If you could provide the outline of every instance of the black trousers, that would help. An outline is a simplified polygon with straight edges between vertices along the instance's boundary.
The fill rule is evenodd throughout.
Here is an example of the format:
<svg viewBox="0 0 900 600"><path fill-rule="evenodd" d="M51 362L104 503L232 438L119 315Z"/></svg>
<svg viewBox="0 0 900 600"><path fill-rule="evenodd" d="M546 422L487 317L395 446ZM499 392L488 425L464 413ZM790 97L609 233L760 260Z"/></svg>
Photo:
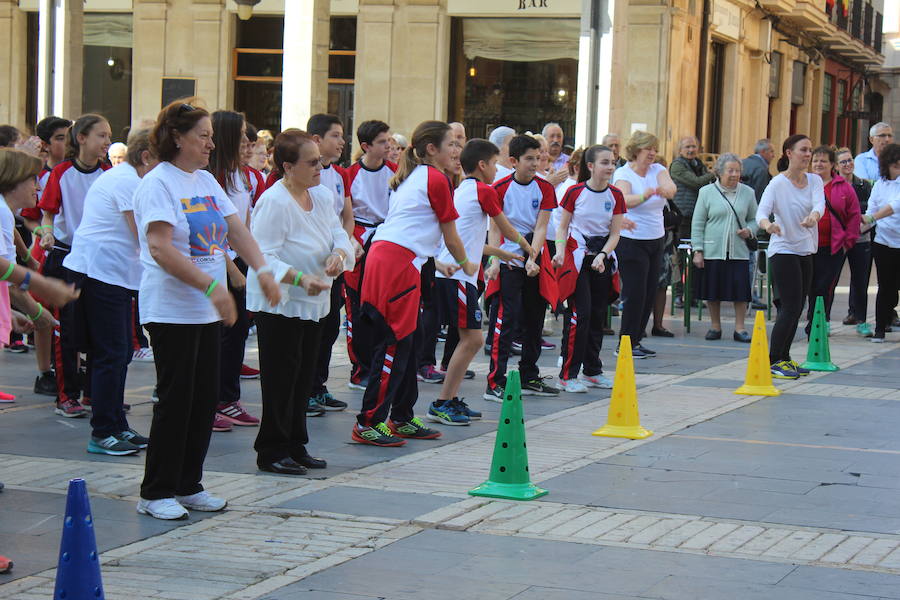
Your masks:
<svg viewBox="0 0 900 600"><path fill-rule="evenodd" d="M91 357L91 424L93 437L104 438L126 431L129 427L123 405L127 371L133 355L132 344L132 291L127 289L90 278L84 278L80 299L85 318L85 342Z"/></svg>
<svg viewBox="0 0 900 600"><path fill-rule="evenodd" d="M584 259L578 277L574 294L567 300L565 312L561 354L563 362L559 377L563 379L576 379L582 367L585 375L595 376L602 373L602 363L599 354L602 347L603 333L606 321L609 294L612 283L611 268L613 262L607 258L605 271L601 274L590 267L597 255L587 255Z"/></svg>
<svg viewBox="0 0 900 600"><path fill-rule="evenodd" d="M436 348L438 335L440 327L438 310L435 295L435 268L434 259L431 258L422 265L420 290L421 298L421 307L416 331L417 363L418 368L436 365Z"/></svg>
<svg viewBox="0 0 900 600"><path fill-rule="evenodd" d="M340 332L341 308L344 302L343 274L333 281L330 296L330 310L328 315L318 322L321 327L321 342L316 365L311 395L316 396L324 394L328 392L327 386L332 350Z"/></svg>
<svg viewBox="0 0 900 600"><path fill-rule="evenodd" d="M202 491L202 468L209 445L216 406L219 396L219 377L222 322L188 325L155 323L147 324L154 356L157 378L158 401L154 406L145 466L145 473L141 488L141 497L150 500L168 498L178 495L190 495Z"/></svg>
<svg viewBox="0 0 900 600"><path fill-rule="evenodd" d="M541 351L541 336L547 301L541 296L539 286L539 276L527 277L524 268L501 265L499 274L500 282L499 301L492 305L492 320L495 328L490 332L491 346L490 370L487 378L489 387L505 386L507 366L512 343L521 330L522 355L518 364L522 383L538 378L540 374L537 364Z"/></svg>
<svg viewBox="0 0 900 600"><path fill-rule="evenodd" d="M868 295L868 288L870 279L872 262L871 242L857 243L846 254L846 259L849 264L851 274L848 304L848 315L851 315L861 322L866 322Z"/></svg>
<svg viewBox="0 0 900 600"><path fill-rule="evenodd" d="M229 280L228 289L234 299L236 306L237 318L233 326L222 328L220 379L220 390L219 407L240 400L240 372L244 359L246 343L249 332L250 322L248 313L246 309L246 289L237 289L232 287ZM242 273L246 276L248 269L247 265L239 257L234 259L235 264Z"/></svg>
<svg viewBox="0 0 900 600"><path fill-rule="evenodd" d="M876 267L878 283L875 312L876 318L875 331L884 332L887 327L891 325L894 308L898 301L898 285L900 285L900 248L894 248L872 241L872 254Z"/></svg>
<svg viewBox="0 0 900 600"><path fill-rule="evenodd" d="M290 457L297 459L307 455L306 446L308 440L306 413L314 376L313 366L317 362L322 329L321 323L264 312L256 312L255 316L259 349L262 399L262 417L254 448L257 453L257 464L271 463Z"/></svg>
<svg viewBox="0 0 900 600"><path fill-rule="evenodd" d="M639 240L621 237L616 249L621 277L623 307L621 319L620 336L629 335L633 346L638 344L643 337L651 314L658 286L660 270L662 266L665 237L654 240Z"/></svg>
<svg viewBox="0 0 900 600"><path fill-rule="evenodd" d="M416 362L415 333L410 334L399 340L394 337L394 333L382 315L370 303L363 306L363 317L373 334L372 361L370 368L371 376L363 396L362 409L357 418L359 424L364 427L370 427L387 420L388 416L396 423L406 422L413 418L415 405L418 395L416 372Z"/></svg>
<svg viewBox="0 0 900 600"><path fill-rule="evenodd" d="M834 290L837 283L844 260L845 253L843 249L839 250L837 254L832 254L830 247L819 247L817 252L813 257L813 269L812 282L808 300L807 323L805 330L808 336L811 329L811 324L815 308L816 299L819 295L823 297L826 321L830 321L832 307L834 299Z"/></svg>
<svg viewBox="0 0 900 600"><path fill-rule="evenodd" d="M79 373L79 353L78 340L82 326L79 322L80 302L76 301L59 308L57 314L59 325L59 336L53 336L53 358L56 369L57 391L57 402L62 402L68 399L80 400L84 383ZM84 278L82 274L73 272L61 264L70 251L54 247L47 254L42 272L46 276L58 278L68 283L75 283L78 288Z"/></svg>
<svg viewBox="0 0 900 600"><path fill-rule="evenodd" d="M372 363L372 347L375 338L369 322L363 316L359 291L348 285L344 285L345 304L347 319L347 344L348 354L352 364L351 380L363 382L369 379L369 370Z"/></svg>
<svg viewBox="0 0 900 600"><path fill-rule="evenodd" d="M807 302L813 274L813 255L804 256L789 254L774 254L769 260L773 280L779 291L780 302L778 307L777 318L772 330L770 344L770 363L791 359L790 350L804 306Z"/></svg>

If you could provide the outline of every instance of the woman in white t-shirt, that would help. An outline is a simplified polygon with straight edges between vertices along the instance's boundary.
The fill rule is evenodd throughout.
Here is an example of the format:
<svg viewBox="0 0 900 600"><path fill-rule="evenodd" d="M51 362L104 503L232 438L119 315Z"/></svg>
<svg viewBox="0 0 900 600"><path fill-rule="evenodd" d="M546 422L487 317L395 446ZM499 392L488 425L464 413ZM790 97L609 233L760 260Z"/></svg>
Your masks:
<svg viewBox="0 0 900 600"><path fill-rule="evenodd" d="M666 235L664 225L663 211L667 204L667 199L674 198L676 187L665 167L655 162L659 145L658 139L652 134L641 131L635 131L625 146L625 154L629 162L617 169L613 177L613 184L624 193L629 219L636 225L630 230L623 230L616 252L622 281L623 310L621 319L620 336L629 334L634 358L648 358L656 353L641 344L656 296L663 261Z"/></svg>
<svg viewBox="0 0 900 600"><path fill-rule="evenodd" d="M236 320L234 324L223 329L220 363L220 395L212 431L229 431L234 426L258 426L259 419L249 414L240 403L241 390L240 382L247 338L249 333L250 321L246 306L246 285L247 263L233 250L228 250L226 265L228 281L227 288L236 303ZM211 114L214 148L207 168L225 191L237 211L236 216L249 227L249 218L252 201L249 183L242 165L242 143L246 141L246 123L242 114L232 111L216 111Z"/></svg>
<svg viewBox="0 0 900 600"><path fill-rule="evenodd" d="M764 190L756 215L758 226L771 235L767 251L773 284L779 297L779 304L777 318L771 334L769 351L772 377L794 380L810 372L791 359L790 348L812 283L813 257L818 247L818 231L817 224L825 209L825 199L823 181L819 175L807 172L812 154L812 143L806 135L794 134L783 142L783 153L776 166L780 173L773 178ZM768 217L774 214L774 223Z"/></svg>
<svg viewBox="0 0 900 600"><path fill-rule="evenodd" d="M82 276L82 294L78 305L83 324L81 344L91 357L89 373L92 393L91 435L87 447L87 452L115 456L132 455L147 447L148 438L137 433L128 423L124 407L125 383L129 364L132 358L133 308L133 294L139 288L142 270L133 207L133 196L142 178L156 166L158 161L151 151L149 129L134 131L129 138L125 162L103 173L88 190L81 222L73 237L71 249L62 266Z"/></svg>
<svg viewBox="0 0 900 600"><path fill-rule="evenodd" d="M247 307L255 313L261 373L263 417L254 446L259 470L301 476L310 468L326 468L325 460L310 456L306 448L308 441L306 415L319 355L323 320L331 311L330 287L335 278L354 267L354 254L349 237L335 211L332 191L320 185L321 161L318 144L312 136L297 129L288 129L277 136L274 147L274 166L283 177L265 192L253 212L252 231L275 277L282 285L283 301L276 307L269 306L253 269L248 274Z"/></svg>
<svg viewBox="0 0 900 600"><path fill-rule="evenodd" d="M259 273L259 282L269 304L277 305L282 295L257 245L227 194L205 168L214 145L212 125L208 111L178 100L162 109L151 134L151 145L161 163L142 180L134 195L134 211L139 233L143 271L140 287L140 319L150 334L157 374L158 402L154 409L138 511L162 519L184 519L189 508L202 511L218 511L225 507L226 502L207 493L200 482L219 393L219 356L222 325L231 326L236 320L235 302L224 286L226 253L231 246Z"/></svg>

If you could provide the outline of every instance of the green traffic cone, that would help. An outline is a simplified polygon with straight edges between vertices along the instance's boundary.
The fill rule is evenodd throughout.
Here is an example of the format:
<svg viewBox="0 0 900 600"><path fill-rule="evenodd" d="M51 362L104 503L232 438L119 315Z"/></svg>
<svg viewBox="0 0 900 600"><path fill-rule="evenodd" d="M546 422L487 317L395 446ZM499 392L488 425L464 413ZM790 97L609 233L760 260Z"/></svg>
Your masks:
<svg viewBox="0 0 900 600"><path fill-rule="evenodd" d="M815 308L810 332L807 359L800 367L814 371L825 371L829 372L838 371L839 367L831 361L827 325L825 315L823 298L819 295L816 300Z"/></svg>
<svg viewBox="0 0 900 600"><path fill-rule="evenodd" d="M530 500L546 495L548 491L531 484L529 472L523 410L522 406L520 376L518 371L511 371L507 379L496 438L490 474L488 480L477 487L469 491L469 495L515 500Z"/></svg>

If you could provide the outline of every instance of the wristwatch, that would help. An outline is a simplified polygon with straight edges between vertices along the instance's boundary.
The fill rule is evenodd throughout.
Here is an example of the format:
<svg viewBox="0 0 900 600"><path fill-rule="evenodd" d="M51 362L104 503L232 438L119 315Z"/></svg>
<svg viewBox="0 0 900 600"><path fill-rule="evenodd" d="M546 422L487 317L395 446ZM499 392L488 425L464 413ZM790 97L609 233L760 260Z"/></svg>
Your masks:
<svg viewBox="0 0 900 600"><path fill-rule="evenodd" d="M31 271L27 271L23 280L17 287L22 291L26 291L30 288L31 275Z"/></svg>

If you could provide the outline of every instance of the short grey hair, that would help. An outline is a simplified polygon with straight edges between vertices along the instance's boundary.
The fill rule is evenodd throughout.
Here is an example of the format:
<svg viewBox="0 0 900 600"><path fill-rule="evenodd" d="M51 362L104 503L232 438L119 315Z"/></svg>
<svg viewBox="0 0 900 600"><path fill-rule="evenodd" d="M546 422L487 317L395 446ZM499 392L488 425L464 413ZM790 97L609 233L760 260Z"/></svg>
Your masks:
<svg viewBox="0 0 900 600"><path fill-rule="evenodd" d="M740 168L742 166L741 159L734 153L727 152L719 155L715 162L713 170L720 180L726 165L731 162L736 162Z"/></svg>
<svg viewBox="0 0 900 600"><path fill-rule="evenodd" d="M489 141L499 148L501 148L506 140L510 137L515 135L516 131L510 127L506 126L499 126L492 130L489 135Z"/></svg>
<svg viewBox="0 0 900 600"><path fill-rule="evenodd" d="M696 142L699 147L699 140L696 136L692 135L687 135L679 139L678 146L679 153L687 141L692 141Z"/></svg>
<svg viewBox="0 0 900 600"><path fill-rule="evenodd" d="M407 138L403 135L399 133L393 133L391 136L394 140L400 147L405 148L409 145Z"/></svg>
<svg viewBox="0 0 900 600"><path fill-rule="evenodd" d="M886 129L892 129L891 125L885 122L878 122L870 127L869 132L869 137L873 137L877 134L879 130Z"/></svg>
<svg viewBox="0 0 900 600"><path fill-rule="evenodd" d="M771 140L767 138L764 138L757 141L754 147L754 153L759 154L764 151L768 149L772 146Z"/></svg>
<svg viewBox="0 0 900 600"><path fill-rule="evenodd" d="M540 134L547 138L547 132L549 128L554 126L559 127L562 131L562 129L561 125L557 122L550 122L546 124L545 124Z"/></svg>
<svg viewBox="0 0 900 600"><path fill-rule="evenodd" d="M609 133L605 135L604 135L601 142L602 145L607 145L609 140L612 138L619 140L620 138L619 134L615 133Z"/></svg>

